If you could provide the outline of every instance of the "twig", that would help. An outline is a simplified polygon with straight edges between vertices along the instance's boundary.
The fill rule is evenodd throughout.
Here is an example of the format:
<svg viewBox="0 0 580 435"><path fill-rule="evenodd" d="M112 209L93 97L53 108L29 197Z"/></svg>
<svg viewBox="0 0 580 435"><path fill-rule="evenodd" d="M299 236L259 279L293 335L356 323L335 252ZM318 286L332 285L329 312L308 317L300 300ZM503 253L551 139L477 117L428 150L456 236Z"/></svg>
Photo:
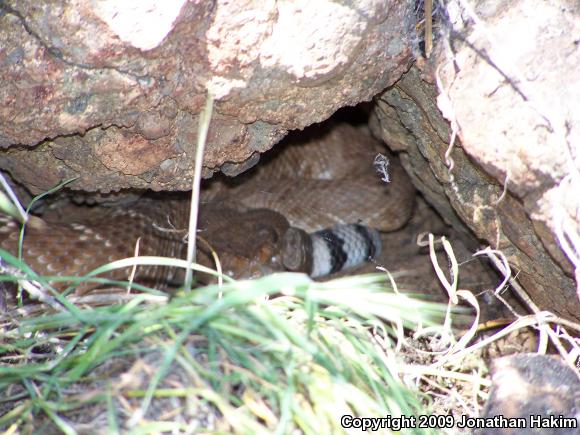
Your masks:
<svg viewBox="0 0 580 435"><path fill-rule="evenodd" d="M211 120L213 105L213 95L208 91L205 107L200 114L199 125L198 140L196 148L194 172L192 183L192 195L190 209L188 248L187 251L187 265L184 286L185 293L191 291L193 272L191 266L195 261L196 237L201 178L204 152L209 126Z"/></svg>
<svg viewBox="0 0 580 435"><path fill-rule="evenodd" d="M425 57L429 59L432 49L433 45L432 28L432 0L425 0L424 8L425 12L425 30L424 34L425 44Z"/></svg>

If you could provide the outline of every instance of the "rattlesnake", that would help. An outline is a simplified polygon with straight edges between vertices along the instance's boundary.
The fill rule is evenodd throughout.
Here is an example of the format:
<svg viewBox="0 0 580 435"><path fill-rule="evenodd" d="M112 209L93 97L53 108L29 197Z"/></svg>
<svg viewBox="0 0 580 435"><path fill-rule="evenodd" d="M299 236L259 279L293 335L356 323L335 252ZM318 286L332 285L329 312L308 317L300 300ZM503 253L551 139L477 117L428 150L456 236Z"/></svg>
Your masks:
<svg viewBox="0 0 580 435"><path fill-rule="evenodd" d="M207 245L211 246L219 256L225 272L238 277L251 277L286 268L322 275L365 260L381 247L375 230L390 231L399 228L408 220L414 203L412 186L401 167L393 160L388 173L393 182L386 184L381 181L373 166L377 143L363 130L344 123L330 128L320 128L309 133L300 142L288 140L277 155L242 176L232 180L212 180L205 186L200 207L200 238L204 240L198 255L200 263L214 267ZM24 260L39 274L77 276L82 275L107 262L135 255L135 243L139 240L139 255L165 255L183 258L189 207L189 199L173 195L156 195L142 198L132 205L109 209L102 207L93 208L80 219L63 217L56 221L48 220L39 228L27 228L24 245ZM346 253L337 263L315 266L310 258L302 256L322 247L326 249L352 249L358 246L359 254ZM0 248L16 253L18 225L3 217L0 229ZM173 278L167 269L160 267L140 267L136 278L138 282L155 283ZM112 278L127 279L127 270L111 273ZM86 283L76 289L82 293L95 285ZM305 234L320 231L317 236L305 238Z"/></svg>

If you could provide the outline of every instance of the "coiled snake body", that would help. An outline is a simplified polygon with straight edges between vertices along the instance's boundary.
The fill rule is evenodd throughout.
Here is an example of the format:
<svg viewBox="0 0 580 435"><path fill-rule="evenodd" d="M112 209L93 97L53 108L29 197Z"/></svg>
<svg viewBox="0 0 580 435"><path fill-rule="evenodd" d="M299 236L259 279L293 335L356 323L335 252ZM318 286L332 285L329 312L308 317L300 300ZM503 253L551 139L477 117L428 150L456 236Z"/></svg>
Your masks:
<svg viewBox="0 0 580 435"><path fill-rule="evenodd" d="M318 130L299 143L287 143L277 156L244 175L233 180L212 180L204 191L200 212L198 260L202 264L214 267L209 245L219 256L225 273L238 277L256 277L272 271L288 269L303 271L319 276L353 266L377 254L381 248L378 232L397 229L408 220L413 206L413 189L402 168L393 162L389 170L392 183L386 184L380 180L373 166L377 143L363 130L341 124L329 130ZM136 243L139 239L138 255L160 255L184 258L189 199L166 195L139 199L134 205L109 209L99 206L84 215L82 219L49 221L39 228L27 228L24 244L24 259L39 275L80 276L107 262L135 255ZM171 280L176 272L164 267L138 267L135 281L152 284ZM18 225L7 218L0 218L0 248L16 253ZM115 271L110 276L115 279L127 279L128 271ZM96 285L85 283L76 290L84 293Z"/></svg>

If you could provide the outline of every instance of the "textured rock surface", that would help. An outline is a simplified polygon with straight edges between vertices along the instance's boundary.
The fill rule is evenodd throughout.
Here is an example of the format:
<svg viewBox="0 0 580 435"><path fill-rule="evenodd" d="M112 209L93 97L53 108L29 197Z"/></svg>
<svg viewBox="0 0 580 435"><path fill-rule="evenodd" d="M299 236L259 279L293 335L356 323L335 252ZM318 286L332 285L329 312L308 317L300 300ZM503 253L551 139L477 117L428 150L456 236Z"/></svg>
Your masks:
<svg viewBox="0 0 580 435"><path fill-rule="evenodd" d="M580 422L580 381L575 371L557 359L547 355L529 354L520 354L496 359L492 366L492 385L489 400L483 412L482 417L491 419L500 415L504 418L525 418L529 424L532 416L540 416L547 419L553 416L557 419L563 417L572 421L576 419L575 427L571 422L567 426L561 425L557 428L540 428L536 431L530 427L516 429L496 428L475 431L474 434L505 435L523 435L531 433L573 433Z"/></svg>
<svg viewBox="0 0 580 435"><path fill-rule="evenodd" d="M243 1L189 2L185 0L133 2L75 0L46 3L31 1L5 1L0 6L0 140L0 147L11 148L0 155L0 166L38 193L69 177L81 176L71 187L78 189L107 191L133 187L161 190L188 189L199 115L208 87L217 98L205 159L205 176L219 169L232 176L257 163L258 153L268 149L289 131L326 119L338 108L367 100L395 81L408 66L411 58L407 31L413 27L411 11L405 2L359 1Z"/></svg>
<svg viewBox="0 0 580 435"><path fill-rule="evenodd" d="M418 70L413 69L393 88L381 95L378 102L374 127L389 144L404 151L402 160L418 187L447 220L453 223L465 222L478 238L504 253L512 266L512 272L539 306L570 318L580 319L580 306L574 281L574 260L579 264L580 192L580 164L579 115L574 106L580 98L577 75L580 68L578 10L521 0L517 2L504 1L474 12L481 20L477 27L464 27L459 15L453 16L457 34L450 35L454 52L441 52L439 70L442 91L437 99L439 107L457 128L458 138L448 160L446 156L452 131L435 104L436 88L421 81ZM566 244L578 243L564 255L562 247ZM510 49L508 57L501 49Z"/></svg>

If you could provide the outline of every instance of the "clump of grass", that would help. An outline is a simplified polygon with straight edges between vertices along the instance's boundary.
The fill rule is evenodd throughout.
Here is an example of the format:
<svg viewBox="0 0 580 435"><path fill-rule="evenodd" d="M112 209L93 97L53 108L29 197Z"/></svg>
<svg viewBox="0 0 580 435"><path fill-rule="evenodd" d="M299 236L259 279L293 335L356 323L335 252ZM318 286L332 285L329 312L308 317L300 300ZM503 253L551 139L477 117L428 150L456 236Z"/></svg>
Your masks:
<svg viewBox="0 0 580 435"><path fill-rule="evenodd" d="M444 313L439 305L402 296L386 290L384 274L339 279L323 283L312 282L306 275L283 273L252 281L233 282L221 286L210 286L153 302L144 294L132 295L127 303L112 306L79 308L32 317L20 315L18 311L2 322L3 340L0 348L0 407L3 411L0 426L23 428L30 419L46 418L65 432L74 433L76 425L66 416L90 404L106 409L108 429L140 427L140 431L181 430L191 426L195 417L169 420L159 417L155 403L171 397L181 403L204 403L216 419L212 426L204 429L240 433L288 433L297 430L307 433L341 433L340 420L342 415L377 417L421 414L423 409L413 393L400 382L391 346L396 333L384 320L408 327L421 323L431 323ZM147 381L123 388L114 387L122 373L109 377L108 386L91 381L94 371L123 356L133 361L143 360L154 354L155 367ZM182 373L179 382L166 383L177 372ZM122 404L136 398L140 404L128 407Z"/></svg>

